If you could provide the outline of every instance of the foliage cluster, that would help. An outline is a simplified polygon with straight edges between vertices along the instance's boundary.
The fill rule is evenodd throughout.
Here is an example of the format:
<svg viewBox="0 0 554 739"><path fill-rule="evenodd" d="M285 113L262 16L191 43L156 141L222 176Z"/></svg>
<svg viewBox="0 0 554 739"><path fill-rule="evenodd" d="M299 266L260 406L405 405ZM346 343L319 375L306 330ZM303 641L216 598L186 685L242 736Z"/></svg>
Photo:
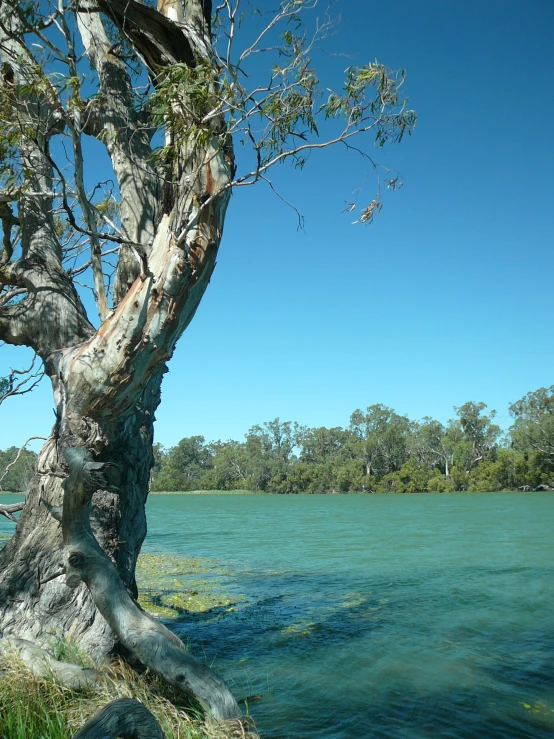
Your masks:
<svg viewBox="0 0 554 739"><path fill-rule="evenodd" d="M348 428L309 428L278 419L250 428L243 441L219 441L207 443L202 436L187 437L168 450L156 444L152 491L225 490L240 488L274 493L373 492L432 492L510 490L528 490L554 488L554 387L530 393L509 407L514 423L505 435L494 421L495 411L487 412L485 403L469 402L455 409L456 416L445 425L429 417L414 421L381 404L353 411Z"/></svg>

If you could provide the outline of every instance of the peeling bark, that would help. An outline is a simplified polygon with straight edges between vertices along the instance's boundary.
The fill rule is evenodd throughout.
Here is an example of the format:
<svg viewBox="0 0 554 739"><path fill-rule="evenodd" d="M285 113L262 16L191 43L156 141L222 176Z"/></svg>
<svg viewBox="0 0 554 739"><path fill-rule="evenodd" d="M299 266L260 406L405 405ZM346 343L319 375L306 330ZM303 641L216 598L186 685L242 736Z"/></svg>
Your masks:
<svg viewBox="0 0 554 739"><path fill-rule="evenodd" d="M145 505L151 468L154 414L159 402L162 377L177 342L194 315L213 272L230 193L232 149L220 145L224 121L213 118L200 145L174 139L172 164L159 171L151 164L150 131L135 108L134 92L125 68L108 39L97 8L111 17L145 60L155 83L173 63L213 63L209 30L200 3L190 0L184 23L176 23L135 0L111 2L83 0L78 5L77 22L85 50L96 71L102 95L75 111L64 111L60 125L70 131L74 146L76 194L93 250L98 257L98 237L84 185L83 162L78 138L83 130L102 141L110 155L122 200L120 246L113 296L114 308L105 315L107 305L101 302L102 323L97 330L91 325L71 279L62 266L62 250L52 216L54 176L63 176L50 156L48 135L21 146L29 164L31 189L7 196L18 200L22 252L13 260L14 249L0 266L0 283L28 290L21 304L0 306L0 338L35 348L53 385L57 420L51 437L44 446L13 537L0 551L0 631L3 637L24 638L43 645L53 636L67 633L97 659L121 646L197 701L216 718L235 718L242 715L225 682L184 650L180 641L136 605L135 564L146 532ZM0 33L0 52L13 66L15 79L21 45L5 28ZM93 263L98 293L101 285L101 259ZM74 453L87 462L76 478ZM46 98L39 101L47 117L52 115Z"/></svg>

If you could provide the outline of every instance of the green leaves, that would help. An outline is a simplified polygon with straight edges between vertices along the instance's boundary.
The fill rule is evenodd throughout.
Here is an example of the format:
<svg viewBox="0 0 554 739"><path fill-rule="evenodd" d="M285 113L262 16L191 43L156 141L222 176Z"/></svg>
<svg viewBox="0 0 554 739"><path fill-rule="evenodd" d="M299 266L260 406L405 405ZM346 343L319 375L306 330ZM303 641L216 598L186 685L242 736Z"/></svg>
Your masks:
<svg viewBox="0 0 554 739"><path fill-rule="evenodd" d="M389 141L399 142L406 132L411 133L415 125L416 115L414 111L405 109L407 101L400 98L400 90L406 74L401 70L395 73L376 61L361 67L353 66L347 68L345 72L345 81L342 94L331 92L327 101L321 109L326 118L343 118L351 125L360 125L372 122L374 131L376 144L381 147Z"/></svg>

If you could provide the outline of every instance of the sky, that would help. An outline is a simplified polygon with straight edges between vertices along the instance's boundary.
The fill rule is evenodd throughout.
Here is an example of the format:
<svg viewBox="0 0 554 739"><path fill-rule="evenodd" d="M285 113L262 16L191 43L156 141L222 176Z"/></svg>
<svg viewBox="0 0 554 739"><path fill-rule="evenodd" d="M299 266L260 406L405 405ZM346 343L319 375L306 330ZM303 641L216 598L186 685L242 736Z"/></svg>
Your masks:
<svg viewBox="0 0 554 739"><path fill-rule="evenodd" d="M279 190L304 216L305 230L297 229L297 215L263 185L236 191L230 203L216 270L193 322L180 341L165 378L155 429L156 440L168 448L185 436L202 435L208 440L241 439L251 426L277 417L310 426L347 426L353 410L381 402L416 420L428 415L445 422L454 415L453 408L469 400L484 401L504 428L511 424L507 406L528 392L554 383L553 311L551 290L554 256L553 248L554 74L554 4L549 0L400 0L385 3L368 0L341 0L334 5L342 20L319 57L322 84L350 65L375 61L408 72L404 89L419 117L415 132L401 143L373 152L377 161L402 173L403 189L384 193L384 208L371 225L352 224L353 215L342 211L357 194L363 205L375 196L375 177L364 161L340 148L313 154L302 172L283 165L273 175ZM10 399L0 406L0 448L22 444L31 435L47 436L54 420L51 390L46 381L31 395ZM25 349L2 348L0 375L31 357Z"/></svg>

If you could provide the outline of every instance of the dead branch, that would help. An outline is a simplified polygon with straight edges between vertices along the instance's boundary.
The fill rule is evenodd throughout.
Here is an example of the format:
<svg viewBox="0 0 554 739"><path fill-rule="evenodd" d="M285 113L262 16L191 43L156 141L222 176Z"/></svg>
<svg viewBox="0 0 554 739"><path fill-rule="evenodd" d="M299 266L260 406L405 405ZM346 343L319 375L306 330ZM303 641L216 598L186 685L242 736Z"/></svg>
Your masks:
<svg viewBox="0 0 554 739"><path fill-rule="evenodd" d="M25 501L13 504L0 504L0 515L4 516L10 520L17 523L17 519L13 515L13 513L20 511L24 508Z"/></svg>
<svg viewBox="0 0 554 739"><path fill-rule="evenodd" d="M28 438L20 448L17 453L15 459L7 465L4 471L0 477L0 490L2 490L2 482L5 478L11 468L16 464L20 457L22 452L30 441L35 440L47 440L48 437L37 436L33 436Z"/></svg>
<svg viewBox="0 0 554 739"><path fill-rule="evenodd" d="M17 395L22 395L32 391L40 382L44 375L44 368L41 366L38 370L34 371L37 355L35 354L29 367L23 370L11 369L7 378L0 382L0 405L8 398ZM42 437L30 437L33 438L44 438ZM4 477L1 476L0 483ZM20 291L11 291L15 293ZM26 443L31 440L30 438Z"/></svg>

